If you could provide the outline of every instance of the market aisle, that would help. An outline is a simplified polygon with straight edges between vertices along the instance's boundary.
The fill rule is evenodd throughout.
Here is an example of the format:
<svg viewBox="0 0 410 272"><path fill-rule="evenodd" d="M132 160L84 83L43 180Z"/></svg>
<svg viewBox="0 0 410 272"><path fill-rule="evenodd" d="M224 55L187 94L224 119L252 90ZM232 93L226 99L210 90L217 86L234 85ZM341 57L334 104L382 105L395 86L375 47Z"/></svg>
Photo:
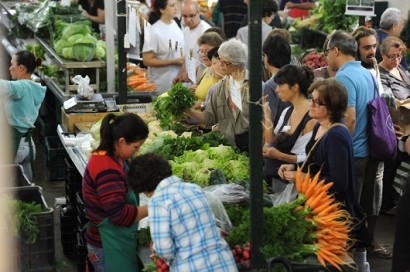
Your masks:
<svg viewBox="0 0 410 272"><path fill-rule="evenodd" d="M54 227L56 271L57 272L73 272L77 271L77 265L75 260L67 258L63 253L61 241L60 220L60 211L61 207L55 205L55 198L65 197L65 182L61 180L55 181L47 181L47 171L49 171L47 164L47 157L44 146L37 129L35 133L35 140L37 151L36 160L34 164L34 176L33 180L35 184L42 187L45 200L48 206L54 208ZM53 172L53 169L49 170Z"/></svg>

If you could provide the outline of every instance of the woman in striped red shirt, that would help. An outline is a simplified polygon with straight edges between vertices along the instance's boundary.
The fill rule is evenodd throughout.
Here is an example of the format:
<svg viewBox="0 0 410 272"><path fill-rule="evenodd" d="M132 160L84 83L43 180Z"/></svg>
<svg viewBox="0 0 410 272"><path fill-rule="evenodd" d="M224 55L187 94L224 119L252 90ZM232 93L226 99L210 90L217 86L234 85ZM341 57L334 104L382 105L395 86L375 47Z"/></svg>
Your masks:
<svg viewBox="0 0 410 272"><path fill-rule="evenodd" d="M126 181L127 160L135 154L148 136L148 128L145 122L135 114L126 113L122 115L107 114L102 121L100 132L101 136L100 143L96 150L91 155L84 174L82 193L87 217L89 221L85 235L87 243L88 257L97 272L104 271L139 271L137 262L136 241L137 222L147 216L147 206L138 207L139 198L132 189L127 186Z"/></svg>

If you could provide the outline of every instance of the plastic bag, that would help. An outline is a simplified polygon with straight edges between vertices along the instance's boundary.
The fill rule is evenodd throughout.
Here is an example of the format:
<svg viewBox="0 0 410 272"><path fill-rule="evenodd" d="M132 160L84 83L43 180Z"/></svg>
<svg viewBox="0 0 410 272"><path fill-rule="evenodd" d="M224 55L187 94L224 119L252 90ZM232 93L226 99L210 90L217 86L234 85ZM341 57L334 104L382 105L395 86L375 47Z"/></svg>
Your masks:
<svg viewBox="0 0 410 272"><path fill-rule="evenodd" d="M89 100L93 97L94 93L94 91L90 86L90 79L88 76L84 77L81 76L81 75L77 75L73 77L72 80L75 84L78 84L77 93L79 94L80 98L81 99L85 100Z"/></svg>
<svg viewBox="0 0 410 272"><path fill-rule="evenodd" d="M216 198L223 202L230 203L238 203L245 202L249 203L250 199L250 192L244 187L238 184L234 183L229 183L231 184L222 184L210 186L203 188L204 192L210 193Z"/></svg>
<svg viewBox="0 0 410 272"><path fill-rule="evenodd" d="M215 222L217 226L225 232L229 232L232 228L233 227L228 215L223 204L222 205L222 201L215 196L210 192L208 192L204 191L208 203L213 213Z"/></svg>
<svg viewBox="0 0 410 272"><path fill-rule="evenodd" d="M291 182L287 184L285 190L279 193L277 193L269 195L272 201L273 207L279 206L280 205L284 203L288 203L296 199L297 195L298 194L294 185L295 184Z"/></svg>

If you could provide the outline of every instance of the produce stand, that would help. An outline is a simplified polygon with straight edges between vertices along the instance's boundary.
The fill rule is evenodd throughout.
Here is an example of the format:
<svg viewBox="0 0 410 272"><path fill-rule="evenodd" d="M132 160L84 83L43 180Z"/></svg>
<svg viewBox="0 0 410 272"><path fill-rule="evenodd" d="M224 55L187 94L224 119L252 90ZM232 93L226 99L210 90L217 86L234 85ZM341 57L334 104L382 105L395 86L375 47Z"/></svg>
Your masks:
<svg viewBox="0 0 410 272"><path fill-rule="evenodd" d="M70 84L70 77L69 70L75 68L96 69L96 82L90 85L94 90L98 91L99 89L100 80L99 69L105 66L105 62L101 60L94 60L86 62L74 61L65 59L57 55L54 50L51 46L49 42L42 39L38 37L35 37L36 39L50 55L57 64L59 66L64 69L64 74L65 80L64 91L65 95L70 95L70 91L76 91L78 86L76 85Z"/></svg>

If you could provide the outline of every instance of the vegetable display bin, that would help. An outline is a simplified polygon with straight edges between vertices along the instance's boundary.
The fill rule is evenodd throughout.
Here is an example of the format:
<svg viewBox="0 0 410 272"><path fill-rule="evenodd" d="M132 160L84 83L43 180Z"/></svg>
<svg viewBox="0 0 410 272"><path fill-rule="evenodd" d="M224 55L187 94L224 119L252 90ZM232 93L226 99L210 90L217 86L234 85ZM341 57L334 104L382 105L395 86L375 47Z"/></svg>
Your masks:
<svg viewBox="0 0 410 272"><path fill-rule="evenodd" d="M45 144L47 156L47 176L49 181L64 180L65 172L65 167L64 158L68 156L66 151L58 136L49 136L45 138Z"/></svg>
<svg viewBox="0 0 410 272"><path fill-rule="evenodd" d="M9 164L7 165L0 165L0 173L4 174L6 172L13 176L11 176L13 180L10 184L11 187L15 187L30 186L32 181L28 180L28 179L24 173L23 167L21 165L17 164Z"/></svg>
<svg viewBox="0 0 410 272"><path fill-rule="evenodd" d="M55 256L54 233L54 210L48 207L44 199L42 192L42 188L38 186L25 186L23 187L9 188L1 190L0 194L6 194L14 199L29 203L33 202L41 205L48 210L46 211L34 214L39 224L39 232L37 240L32 244L27 244L25 240L25 235L21 233L19 238L16 238L16 248L13 250L9 250L3 253L12 259L16 271L33 272L37 271L41 272L48 271L55 271Z"/></svg>

